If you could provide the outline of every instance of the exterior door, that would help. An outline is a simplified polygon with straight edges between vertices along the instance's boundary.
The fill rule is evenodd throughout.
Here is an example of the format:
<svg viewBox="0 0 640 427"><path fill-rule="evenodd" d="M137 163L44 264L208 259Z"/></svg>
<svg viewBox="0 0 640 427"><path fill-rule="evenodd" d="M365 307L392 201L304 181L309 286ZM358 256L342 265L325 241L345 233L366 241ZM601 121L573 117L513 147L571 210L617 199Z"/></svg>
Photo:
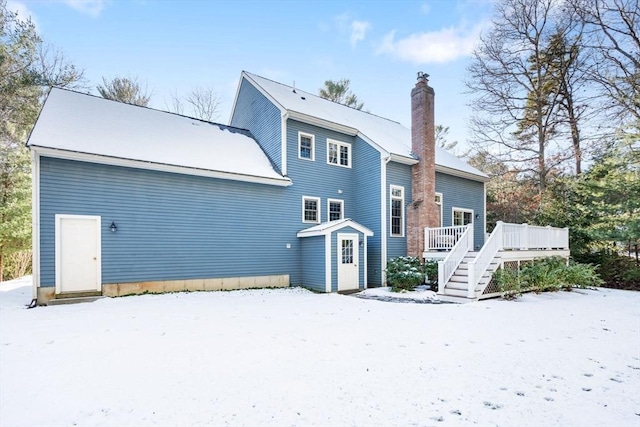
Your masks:
<svg viewBox="0 0 640 427"><path fill-rule="evenodd" d="M55 249L56 277L56 293L101 291L101 218L97 216L63 215L55 215L55 231L56 245Z"/></svg>
<svg viewBox="0 0 640 427"><path fill-rule="evenodd" d="M359 239L357 234L337 234L337 250L338 258L337 262L338 268L338 291L349 290L354 290L359 288L359 269L358 265L359 255L358 249Z"/></svg>

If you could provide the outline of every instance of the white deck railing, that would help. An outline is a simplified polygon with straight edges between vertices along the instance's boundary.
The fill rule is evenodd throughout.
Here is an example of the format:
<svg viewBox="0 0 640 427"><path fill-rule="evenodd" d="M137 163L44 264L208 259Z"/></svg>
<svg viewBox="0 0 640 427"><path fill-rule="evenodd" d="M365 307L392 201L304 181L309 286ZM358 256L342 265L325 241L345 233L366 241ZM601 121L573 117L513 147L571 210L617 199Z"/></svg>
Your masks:
<svg viewBox="0 0 640 427"><path fill-rule="evenodd" d="M473 260L469 262L468 279L468 298L475 298L475 290L480 280L498 253L503 250L522 251L536 250L569 249L569 232L568 228L533 226L526 224L515 224L498 221L494 230L485 241L482 248ZM425 228L425 251L450 251L444 259L438 263L439 293L444 293L444 288L468 251L472 251L474 247L472 225L464 226L433 228Z"/></svg>
<svg viewBox="0 0 640 427"><path fill-rule="evenodd" d="M448 227L428 228L424 229L425 237L425 251L430 251L451 250L458 241L461 235L465 232L468 227L466 226L452 226Z"/></svg>
<svg viewBox="0 0 640 427"><path fill-rule="evenodd" d="M475 258L468 265L468 289L467 298L475 298L475 289L480 279L491 263L497 254L503 247L504 223L499 220L493 231L485 241L483 246Z"/></svg>
<svg viewBox="0 0 640 427"><path fill-rule="evenodd" d="M534 226L526 224L519 224L505 223L497 222L503 224L502 239L502 245L504 250L532 250L555 249L569 249L568 228L561 228Z"/></svg>
<svg viewBox="0 0 640 427"><path fill-rule="evenodd" d="M444 293L445 284L447 283L469 250L473 250L474 245L473 236L473 227L471 225L461 227L465 230L458 236L456 243L453 246L450 251L444 259L438 262L438 273L439 293Z"/></svg>

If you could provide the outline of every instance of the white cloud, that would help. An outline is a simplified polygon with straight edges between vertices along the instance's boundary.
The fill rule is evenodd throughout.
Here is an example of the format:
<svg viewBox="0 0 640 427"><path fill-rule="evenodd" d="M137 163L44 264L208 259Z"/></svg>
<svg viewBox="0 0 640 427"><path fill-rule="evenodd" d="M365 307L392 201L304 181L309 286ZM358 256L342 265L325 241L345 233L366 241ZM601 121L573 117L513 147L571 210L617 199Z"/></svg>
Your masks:
<svg viewBox="0 0 640 427"><path fill-rule="evenodd" d="M99 15L105 7L108 1L109 0L63 0L63 3L76 10L82 13L95 17L99 16Z"/></svg>
<svg viewBox="0 0 640 427"><path fill-rule="evenodd" d="M363 41L365 39L366 33L371 27L371 23L364 21L359 21L355 20L351 22L350 27L351 33L350 38L350 42L353 49L359 41Z"/></svg>
<svg viewBox="0 0 640 427"><path fill-rule="evenodd" d="M389 55L403 61L415 64L442 63L450 62L462 57L469 55L472 51L480 33L484 26L480 24L472 28L454 27L444 28L437 31L425 32L411 34L404 38L396 40L395 35L395 30L386 35L379 46L376 53Z"/></svg>
<svg viewBox="0 0 640 427"><path fill-rule="evenodd" d="M6 5L8 10L17 13L18 19L22 21L26 21L30 19L36 28L38 27L37 21L35 16L31 10L24 3L17 1L12 0L8 0Z"/></svg>
<svg viewBox="0 0 640 427"><path fill-rule="evenodd" d="M430 6L427 2L423 2L420 7L421 13L425 15L429 14L430 10L431 10Z"/></svg>

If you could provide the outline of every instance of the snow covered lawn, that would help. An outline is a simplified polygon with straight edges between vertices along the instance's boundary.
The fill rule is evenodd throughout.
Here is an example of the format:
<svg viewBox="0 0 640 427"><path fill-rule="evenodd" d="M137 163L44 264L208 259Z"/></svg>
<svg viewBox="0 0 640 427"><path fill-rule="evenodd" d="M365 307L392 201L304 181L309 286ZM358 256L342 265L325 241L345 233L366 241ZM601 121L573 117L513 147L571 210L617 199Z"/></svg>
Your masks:
<svg viewBox="0 0 640 427"><path fill-rule="evenodd" d="M607 289L527 295L517 302L494 300L463 305L445 304L401 304L293 289L151 295L102 300L89 304L55 306L25 310L31 294L27 280L0 284L0 426L265 425L437 425L640 426L640 293Z"/></svg>

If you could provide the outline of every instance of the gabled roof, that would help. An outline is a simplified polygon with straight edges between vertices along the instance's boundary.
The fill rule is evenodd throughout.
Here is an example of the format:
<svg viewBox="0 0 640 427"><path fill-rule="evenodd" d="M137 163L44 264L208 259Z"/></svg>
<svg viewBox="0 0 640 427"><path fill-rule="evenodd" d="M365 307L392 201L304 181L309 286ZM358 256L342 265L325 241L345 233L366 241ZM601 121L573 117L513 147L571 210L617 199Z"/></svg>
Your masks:
<svg viewBox="0 0 640 427"><path fill-rule="evenodd" d="M122 103L63 89L53 88L47 98L27 144L36 151L46 152L52 156L74 153L81 155L100 156L98 162L128 161L130 166L218 177L226 179L281 185L289 185L291 181L277 172L264 152L248 131L149 108Z"/></svg>
<svg viewBox="0 0 640 427"><path fill-rule="evenodd" d="M326 235L346 227L350 227L362 233L367 236L373 236L373 232L368 228L348 218L325 222L302 230L297 233L297 237L309 237Z"/></svg>
<svg viewBox="0 0 640 427"><path fill-rule="evenodd" d="M301 121L322 125L333 125L339 130L352 135L359 135L378 149L392 156L392 160L411 164L417 162L417 158L411 151L411 131L399 123L376 115L342 105L322 98L316 95L265 78L248 72L243 71L241 77L246 79L268 97L284 113L288 113L290 117ZM439 147L436 147L436 170L447 173L462 175L474 179L484 180L488 179L487 175Z"/></svg>

